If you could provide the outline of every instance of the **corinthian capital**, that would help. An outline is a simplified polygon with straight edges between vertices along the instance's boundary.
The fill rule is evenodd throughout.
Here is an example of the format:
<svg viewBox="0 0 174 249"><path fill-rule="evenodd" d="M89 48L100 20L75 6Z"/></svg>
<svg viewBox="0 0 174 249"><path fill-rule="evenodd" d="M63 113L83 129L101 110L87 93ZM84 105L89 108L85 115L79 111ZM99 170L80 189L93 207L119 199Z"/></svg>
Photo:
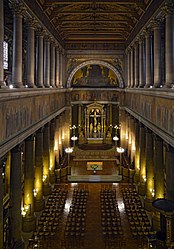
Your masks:
<svg viewBox="0 0 174 249"><path fill-rule="evenodd" d="M26 9L26 8L22 2L23 1L17 0L9 0L9 6L11 9L14 15L15 14L19 14L23 15L25 13Z"/></svg>

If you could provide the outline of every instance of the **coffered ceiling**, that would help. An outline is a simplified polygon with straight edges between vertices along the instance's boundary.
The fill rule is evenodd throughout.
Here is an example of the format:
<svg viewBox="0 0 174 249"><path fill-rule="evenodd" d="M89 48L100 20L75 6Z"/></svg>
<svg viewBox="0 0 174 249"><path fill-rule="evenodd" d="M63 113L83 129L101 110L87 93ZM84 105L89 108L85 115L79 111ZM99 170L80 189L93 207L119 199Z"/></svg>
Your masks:
<svg viewBox="0 0 174 249"><path fill-rule="evenodd" d="M96 41L101 42L110 42L125 43L148 8L152 0L107 0L108 1L100 0L101 1L93 0L71 0L73 1L65 0L36 0L44 13L48 18L59 34L65 42L92 42Z"/></svg>

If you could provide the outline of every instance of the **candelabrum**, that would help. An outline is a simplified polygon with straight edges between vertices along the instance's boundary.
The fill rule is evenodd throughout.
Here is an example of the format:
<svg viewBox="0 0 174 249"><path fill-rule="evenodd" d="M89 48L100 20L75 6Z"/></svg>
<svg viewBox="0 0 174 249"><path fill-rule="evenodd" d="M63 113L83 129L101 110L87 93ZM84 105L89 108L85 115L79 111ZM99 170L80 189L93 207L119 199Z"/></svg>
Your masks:
<svg viewBox="0 0 174 249"><path fill-rule="evenodd" d="M71 139L73 142L73 147L75 147L75 143L78 139L78 137L76 137L75 135L71 137Z"/></svg>
<svg viewBox="0 0 174 249"><path fill-rule="evenodd" d="M65 151L68 155L68 167L70 164L70 155L73 151L73 148L71 147L69 147L65 149Z"/></svg>
<svg viewBox="0 0 174 249"><path fill-rule="evenodd" d="M120 139L116 136L114 136L113 139L115 142L115 147L117 147L117 141Z"/></svg>
<svg viewBox="0 0 174 249"><path fill-rule="evenodd" d="M122 155L124 152L125 151L124 148L120 147L117 147L117 151L120 155L120 160L119 173L121 176L122 162Z"/></svg>

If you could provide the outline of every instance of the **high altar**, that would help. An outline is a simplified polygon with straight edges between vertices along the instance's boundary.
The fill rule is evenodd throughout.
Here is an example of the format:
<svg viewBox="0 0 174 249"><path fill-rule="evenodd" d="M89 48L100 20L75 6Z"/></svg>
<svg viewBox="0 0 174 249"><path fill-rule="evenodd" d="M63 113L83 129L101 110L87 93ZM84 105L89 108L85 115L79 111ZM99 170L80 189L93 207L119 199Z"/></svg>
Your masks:
<svg viewBox="0 0 174 249"><path fill-rule="evenodd" d="M106 118L106 112L103 105L96 102L93 103L88 105L87 105L84 111L84 118L85 122L84 127L83 134L84 135L79 137L80 142L83 140L89 144L100 144L106 142L106 140L111 140L111 135L109 131L107 131Z"/></svg>

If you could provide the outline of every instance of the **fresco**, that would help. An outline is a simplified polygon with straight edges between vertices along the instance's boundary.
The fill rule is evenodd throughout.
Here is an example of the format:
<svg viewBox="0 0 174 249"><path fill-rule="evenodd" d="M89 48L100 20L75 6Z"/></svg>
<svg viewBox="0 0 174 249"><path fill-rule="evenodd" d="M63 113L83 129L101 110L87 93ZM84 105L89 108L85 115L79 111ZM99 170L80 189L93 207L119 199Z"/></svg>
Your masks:
<svg viewBox="0 0 174 249"><path fill-rule="evenodd" d="M75 74L72 80L72 86L75 87L81 87L79 86L88 87L106 87L104 86L111 87L118 87L119 85L118 80L116 76L113 71L101 65L86 65L78 70Z"/></svg>

